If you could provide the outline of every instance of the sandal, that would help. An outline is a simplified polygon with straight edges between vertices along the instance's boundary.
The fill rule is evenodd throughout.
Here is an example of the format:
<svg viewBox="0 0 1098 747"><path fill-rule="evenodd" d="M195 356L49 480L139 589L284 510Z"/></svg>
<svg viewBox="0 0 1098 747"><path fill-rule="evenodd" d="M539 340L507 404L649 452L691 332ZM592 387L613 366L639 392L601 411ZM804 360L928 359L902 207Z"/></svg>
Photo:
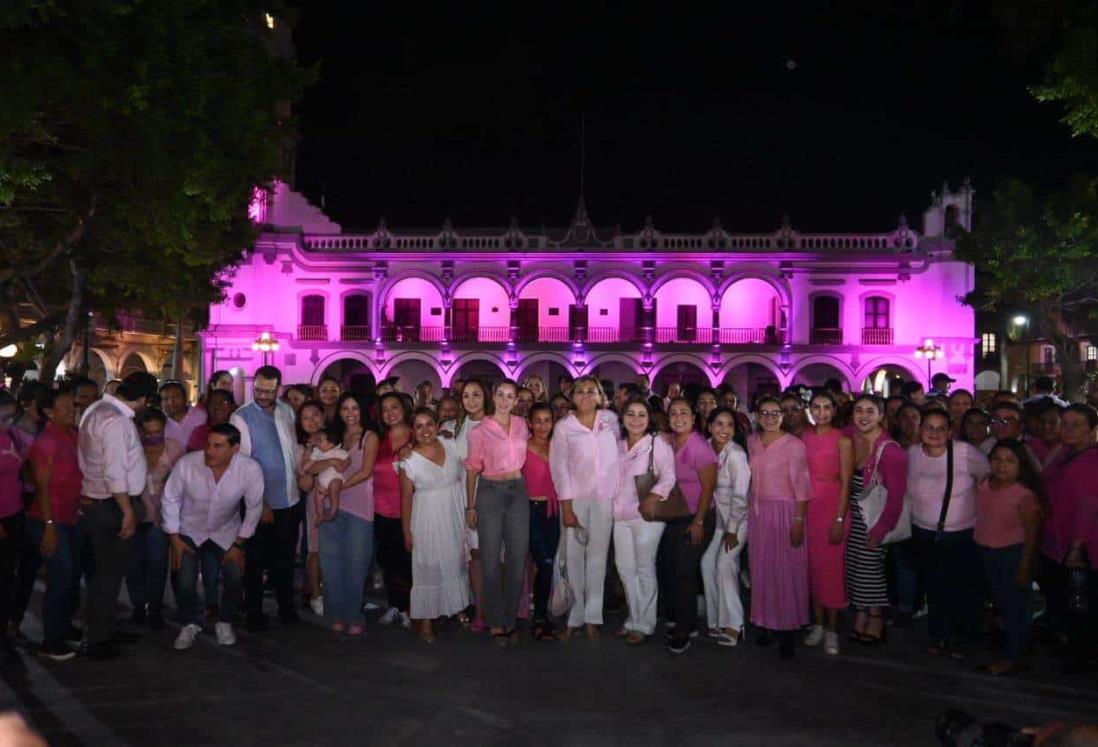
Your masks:
<svg viewBox="0 0 1098 747"><path fill-rule="evenodd" d="M589 641L598 641L601 637L599 626L592 624L586 624L586 635Z"/></svg>
<svg viewBox="0 0 1098 747"><path fill-rule="evenodd" d="M640 645L646 642L649 638L645 634L634 631L630 631L625 638L625 642L627 645L634 646Z"/></svg>
<svg viewBox="0 0 1098 747"><path fill-rule="evenodd" d="M615 638L623 639L628 637L631 631L623 627L616 630L613 634Z"/></svg>
<svg viewBox="0 0 1098 747"><path fill-rule="evenodd" d="M509 634L506 632L500 632L496 633L491 633L491 641L499 648L507 648L509 644Z"/></svg>
<svg viewBox="0 0 1098 747"><path fill-rule="evenodd" d="M456 615L455 617L460 626L465 630L471 630L472 624L470 617L467 613L461 612Z"/></svg>
<svg viewBox="0 0 1098 747"><path fill-rule="evenodd" d="M476 633L481 633L488 629L483 618L476 618L468 628L471 632Z"/></svg>
<svg viewBox="0 0 1098 747"><path fill-rule="evenodd" d="M347 629L347 635L355 637L360 637L365 634L365 630L363 625L359 624L351 624Z"/></svg>
<svg viewBox="0 0 1098 747"><path fill-rule="evenodd" d="M534 639L540 641L554 641L558 640L558 636L552 626L546 623L535 623L531 628L531 634Z"/></svg>

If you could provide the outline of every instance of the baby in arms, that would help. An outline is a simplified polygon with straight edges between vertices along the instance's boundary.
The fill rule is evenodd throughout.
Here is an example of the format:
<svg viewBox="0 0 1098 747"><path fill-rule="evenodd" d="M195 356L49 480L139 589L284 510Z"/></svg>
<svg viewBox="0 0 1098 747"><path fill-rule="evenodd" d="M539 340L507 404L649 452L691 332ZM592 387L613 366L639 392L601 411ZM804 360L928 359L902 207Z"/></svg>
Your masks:
<svg viewBox="0 0 1098 747"><path fill-rule="evenodd" d="M333 466L329 465L320 472L316 479L318 486L314 496L316 524L333 519L338 509L340 493L343 485L342 473ZM316 441L307 461L301 468L306 472L319 462L343 461L348 459L348 453L330 440L328 433L323 429L316 432Z"/></svg>

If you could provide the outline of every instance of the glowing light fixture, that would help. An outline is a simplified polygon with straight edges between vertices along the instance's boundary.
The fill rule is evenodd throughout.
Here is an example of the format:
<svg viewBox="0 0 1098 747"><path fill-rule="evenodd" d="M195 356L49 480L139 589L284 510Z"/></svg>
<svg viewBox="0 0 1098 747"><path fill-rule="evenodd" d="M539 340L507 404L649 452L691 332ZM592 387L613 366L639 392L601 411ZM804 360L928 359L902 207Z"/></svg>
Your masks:
<svg viewBox="0 0 1098 747"><path fill-rule="evenodd" d="M0 349L0 358L9 359L13 357L17 354L18 350L17 346L14 344L10 344Z"/></svg>
<svg viewBox="0 0 1098 747"><path fill-rule="evenodd" d="M941 346L936 345L932 339L926 338L921 346L915 349L914 354L917 359L925 358L927 362L927 379L928 383L932 377L931 369L933 361L944 357L944 353Z"/></svg>
<svg viewBox="0 0 1098 747"><path fill-rule="evenodd" d="M269 13L265 13L264 16L266 27L269 29L275 29L275 19L273 15Z"/></svg>
<svg viewBox="0 0 1098 747"><path fill-rule="evenodd" d="M256 351L260 351L264 353L274 352L279 350L280 344L270 331L263 331L260 335L252 344L252 349Z"/></svg>
<svg viewBox="0 0 1098 747"><path fill-rule="evenodd" d="M1013 323L1018 326L1023 326L1028 324L1028 318L1024 315L1018 315L1013 318Z"/></svg>

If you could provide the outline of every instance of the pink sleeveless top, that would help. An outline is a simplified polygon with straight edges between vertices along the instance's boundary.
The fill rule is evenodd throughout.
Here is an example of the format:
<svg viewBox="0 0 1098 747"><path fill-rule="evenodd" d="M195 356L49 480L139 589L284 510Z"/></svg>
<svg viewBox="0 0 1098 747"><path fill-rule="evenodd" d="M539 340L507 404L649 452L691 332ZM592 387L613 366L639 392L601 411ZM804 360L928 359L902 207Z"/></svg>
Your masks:
<svg viewBox="0 0 1098 747"><path fill-rule="evenodd" d="M558 497L552 479L549 462L531 449L528 449L522 469L522 474L525 480L528 493L532 496L546 496L548 500L548 516L556 515Z"/></svg>

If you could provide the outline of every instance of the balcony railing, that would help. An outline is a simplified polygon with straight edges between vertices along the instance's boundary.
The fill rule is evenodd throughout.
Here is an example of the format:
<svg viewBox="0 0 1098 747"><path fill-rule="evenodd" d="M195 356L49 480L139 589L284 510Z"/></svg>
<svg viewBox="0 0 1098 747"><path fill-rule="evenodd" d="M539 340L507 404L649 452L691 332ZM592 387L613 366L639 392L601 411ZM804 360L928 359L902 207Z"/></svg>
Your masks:
<svg viewBox="0 0 1098 747"><path fill-rule="evenodd" d="M341 326L341 340L346 341L366 341L370 340L370 329L368 326L348 325Z"/></svg>
<svg viewBox="0 0 1098 747"><path fill-rule="evenodd" d="M781 343L780 333L772 327L722 328L715 330L710 327L633 327L621 329L613 327L562 327L514 328L514 340L519 343L553 343L564 344L576 341L591 344L688 344L707 345L716 344L735 345L754 344L777 345ZM448 333L444 327L425 327L386 324L382 326L379 335L382 342L404 342L505 343L512 339L512 327L451 328ZM370 340L368 327L342 327L343 341ZM323 338L304 338L299 335L299 339L327 339Z"/></svg>
<svg viewBox="0 0 1098 747"><path fill-rule="evenodd" d="M510 338L511 327L476 327L474 328L452 328L449 339L453 342L507 342Z"/></svg>
<svg viewBox="0 0 1098 747"><path fill-rule="evenodd" d="M390 325L382 325L380 339L384 342L442 342L445 338L445 330L442 326L421 327L417 325Z"/></svg>
<svg viewBox="0 0 1098 747"><path fill-rule="evenodd" d="M327 325L299 325L297 331L297 339L303 341L327 341L328 338Z"/></svg>
<svg viewBox="0 0 1098 747"><path fill-rule="evenodd" d="M862 345L893 345L893 329L889 328L863 328L862 333Z"/></svg>
<svg viewBox="0 0 1098 747"><path fill-rule="evenodd" d="M814 345L841 345L843 341L843 333L841 329L824 329L812 329L810 335L810 343Z"/></svg>

